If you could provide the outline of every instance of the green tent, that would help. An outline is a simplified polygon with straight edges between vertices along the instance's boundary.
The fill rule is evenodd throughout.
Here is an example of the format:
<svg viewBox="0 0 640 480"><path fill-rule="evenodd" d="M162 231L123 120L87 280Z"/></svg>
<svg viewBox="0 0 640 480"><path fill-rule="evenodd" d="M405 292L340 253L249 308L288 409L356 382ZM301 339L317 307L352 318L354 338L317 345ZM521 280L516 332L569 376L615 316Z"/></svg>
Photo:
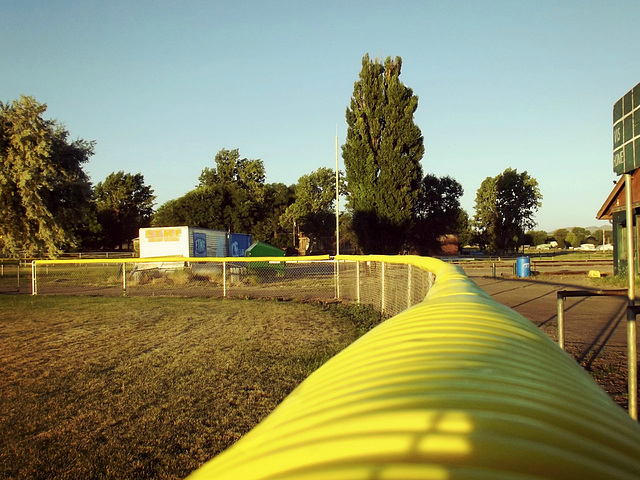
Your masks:
<svg viewBox="0 0 640 480"><path fill-rule="evenodd" d="M264 242L256 241L246 250L245 257L285 257L285 251L279 248ZM248 269L257 273L276 273L280 276L284 276L285 266L284 262L272 262L253 262L248 264Z"/></svg>

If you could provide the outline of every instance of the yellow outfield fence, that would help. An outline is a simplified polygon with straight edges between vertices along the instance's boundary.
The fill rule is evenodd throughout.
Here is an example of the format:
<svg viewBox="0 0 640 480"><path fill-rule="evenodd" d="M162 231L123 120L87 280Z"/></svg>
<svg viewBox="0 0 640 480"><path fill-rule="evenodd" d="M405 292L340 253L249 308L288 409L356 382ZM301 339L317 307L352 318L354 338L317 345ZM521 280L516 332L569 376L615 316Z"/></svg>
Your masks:
<svg viewBox="0 0 640 480"><path fill-rule="evenodd" d="M436 280L423 301L389 319L352 344L313 373L262 422L237 443L190 475L190 480L217 479L363 479L640 479L640 426L615 404L575 361L529 321L512 310L493 301L457 267L431 258L405 257L337 257L338 262L378 265L405 265L435 275ZM375 283L365 288L384 288Z"/></svg>

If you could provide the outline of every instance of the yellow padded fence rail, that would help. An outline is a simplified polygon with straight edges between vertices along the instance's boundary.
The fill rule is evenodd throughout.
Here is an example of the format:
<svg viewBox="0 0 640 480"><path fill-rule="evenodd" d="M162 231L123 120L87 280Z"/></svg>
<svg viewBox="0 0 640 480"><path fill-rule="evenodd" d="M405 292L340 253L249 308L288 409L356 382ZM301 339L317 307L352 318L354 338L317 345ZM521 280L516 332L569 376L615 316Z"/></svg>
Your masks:
<svg viewBox="0 0 640 480"><path fill-rule="evenodd" d="M225 262L244 263L273 262L281 262L285 260L290 263L295 262L304 262L326 260L330 260L330 255L319 255L315 256L293 257L188 257L179 256L134 258L104 259L59 259L33 260L34 265L62 265L85 264L134 264L160 262L160 263L183 262L212 263L221 263Z"/></svg>
<svg viewBox="0 0 640 480"><path fill-rule="evenodd" d="M436 274L436 281L425 301L384 322L327 362L303 382L265 420L227 450L191 474L189 480L326 479L640 479L640 427L590 377L569 355L524 317L492 300L457 267L431 258L371 256L369 260L411 264ZM363 257L339 256L346 260Z"/></svg>

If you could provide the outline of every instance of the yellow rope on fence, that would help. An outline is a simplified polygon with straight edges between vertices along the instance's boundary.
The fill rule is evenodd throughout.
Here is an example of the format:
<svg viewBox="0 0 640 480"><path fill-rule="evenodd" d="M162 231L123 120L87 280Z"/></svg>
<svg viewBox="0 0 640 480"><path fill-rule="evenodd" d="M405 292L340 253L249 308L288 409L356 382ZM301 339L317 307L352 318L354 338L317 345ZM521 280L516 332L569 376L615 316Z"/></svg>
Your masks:
<svg viewBox="0 0 640 480"><path fill-rule="evenodd" d="M278 406L275 411L236 444L192 474L191 480L216 479L539 479L640 479L640 426L618 407L576 362L527 319L492 300L456 267L434 259L411 257L342 257L338 259L409 263L437 274L437 279L425 301L388 320L364 336L318 369Z"/></svg>

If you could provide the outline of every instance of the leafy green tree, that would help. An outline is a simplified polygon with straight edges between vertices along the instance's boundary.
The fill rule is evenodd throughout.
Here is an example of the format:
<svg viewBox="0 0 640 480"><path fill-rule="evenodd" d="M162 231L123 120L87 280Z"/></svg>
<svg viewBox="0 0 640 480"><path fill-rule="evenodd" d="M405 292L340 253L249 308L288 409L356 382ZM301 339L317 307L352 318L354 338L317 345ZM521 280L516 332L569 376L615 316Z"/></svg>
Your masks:
<svg viewBox="0 0 640 480"><path fill-rule="evenodd" d="M596 245L601 245L607 243L612 243L612 232L610 231L603 231L602 229L598 229L592 232L592 236L594 239L596 243Z"/></svg>
<svg viewBox="0 0 640 480"><path fill-rule="evenodd" d="M572 231L573 232L569 232L565 238L565 243L569 246L576 247L580 246L582 242L578 235Z"/></svg>
<svg viewBox="0 0 640 480"><path fill-rule="evenodd" d="M570 242L566 242L566 239L569 232L567 229L562 228L554 231L553 236L555 240L560 248L565 248L570 245Z"/></svg>
<svg viewBox="0 0 640 480"><path fill-rule="evenodd" d="M295 200L295 187L286 185L281 183L265 184L263 201L259 207L259 216L251 229L251 233L254 240L260 240L284 249L293 246L293 234L290 225L280 225L280 219L287 209Z"/></svg>
<svg viewBox="0 0 640 480"><path fill-rule="evenodd" d="M530 236L530 245L535 246L547 243L549 237L546 231L540 230L531 230L525 233Z"/></svg>
<svg viewBox="0 0 640 480"><path fill-rule="evenodd" d="M247 192L233 185L212 185L207 187L198 187L179 198L162 205L152 220L153 225L162 226L184 225L243 233L249 233L258 212L258 205L248 197Z"/></svg>
<svg viewBox="0 0 640 480"><path fill-rule="evenodd" d="M336 195L335 170L328 168L322 167L309 174L300 177L295 187L295 201L288 207L280 218L280 225L284 227L295 225L312 240L312 250L317 244L319 238L335 237L335 199Z"/></svg>
<svg viewBox="0 0 640 480"><path fill-rule="evenodd" d="M287 187L281 184L265 186L265 169L261 160L252 160L241 158L238 149L230 150L222 149L215 156L216 166L212 168L206 167L201 173L197 187L180 198L168 202L159 207L152 220L152 224L158 226L184 225L243 233L250 233L260 239L269 241L280 233L278 219L290 202Z"/></svg>
<svg viewBox="0 0 640 480"><path fill-rule="evenodd" d="M471 244L473 237L473 231L469 217L468 213L464 209L460 208L457 213L456 226L455 232L458 237L458 243L460 247Z"/></svg>
<svg viewBox="0 0 640 480"><path fill-rule="evenodd" d="M215 156L216 168L205 167L199 178L199 183L198 187L207 187L215 185L230 186L234 186L246 190L250 198L256 202L261 202L264 198L264 186L266 174L263 162L259 159L254 159L240 158L239 149L230 150L222 149Z"/></svg>
<svg viewBox="0 0 640 480"><path fill-rule="evenodd" d="M152 187L145 185L144 177L141 173L131 174L120 171L109 174L104 181L97 184L94 191L94 200L96 205L98 221L102 227L103 245L108 248L121 248L123 244L128 242L137 236L139 228L149 226L155 200Z"/></svg>
<svg viewBox="0 0 640 480"><path fill-rule="evenodd" d="M480 237L484 239L492 250L500 252L516 249L525 231L535 226L534 215L541 205L542 196L536 179L530 176L526 172L518 173L516 169L507 168L504 172L495 177L487 177L482 183L476 194L474 223Z"/></svg>
<svg viewBox="0 0 640 480"><path fill-rule="evenodd" d="M93 154L94 143L79 139L72 142L68 140L69 132L54 120L44 120L46 105L38 103L32 96L23 96L9 104L0 103L0 218L0 249L11 255L16 255L21 252L31 255L45 254L51 257L58 256L64 249L77 245L76 232L84 220L91 195L91 185L82 167Z"/></svg>
<svg viewBox="0 0 640 480"><path fill-rule="evenodd" d="M415 245L419 253L424 254L438 252L440 248L439 238L445 234L458 234L460 219L460 198L463 194L463 188L456 180L448 176L438 177L432 174L426 174L421 183L421 190L416 209L416 220L414 229Z"/></svg>
<svg viewBox="0 0 640 480"><path fill-rule="evenodd" d="M420 163L424 152L423 137L413 118L418 105L418 97L400 81L402 61L400 57L386 59L383 66L378 60L372 61L366 54L362 61L362 68L346 113L348 127L346 141L342 148L349 193L348 200L353 216L352 225L360 246L365 253L397 253L406 241L413 224L414 211L418 201L422 174Z"/></svg>
<svg viewBox="0 0 640 480"><path fill-rule="evenodd" d="M577 245L572 245L575 247L587 242L588 237L590 236L590 232L586 229L582 227L573 227L571 231L575 236L576 237Z"/></svg>

